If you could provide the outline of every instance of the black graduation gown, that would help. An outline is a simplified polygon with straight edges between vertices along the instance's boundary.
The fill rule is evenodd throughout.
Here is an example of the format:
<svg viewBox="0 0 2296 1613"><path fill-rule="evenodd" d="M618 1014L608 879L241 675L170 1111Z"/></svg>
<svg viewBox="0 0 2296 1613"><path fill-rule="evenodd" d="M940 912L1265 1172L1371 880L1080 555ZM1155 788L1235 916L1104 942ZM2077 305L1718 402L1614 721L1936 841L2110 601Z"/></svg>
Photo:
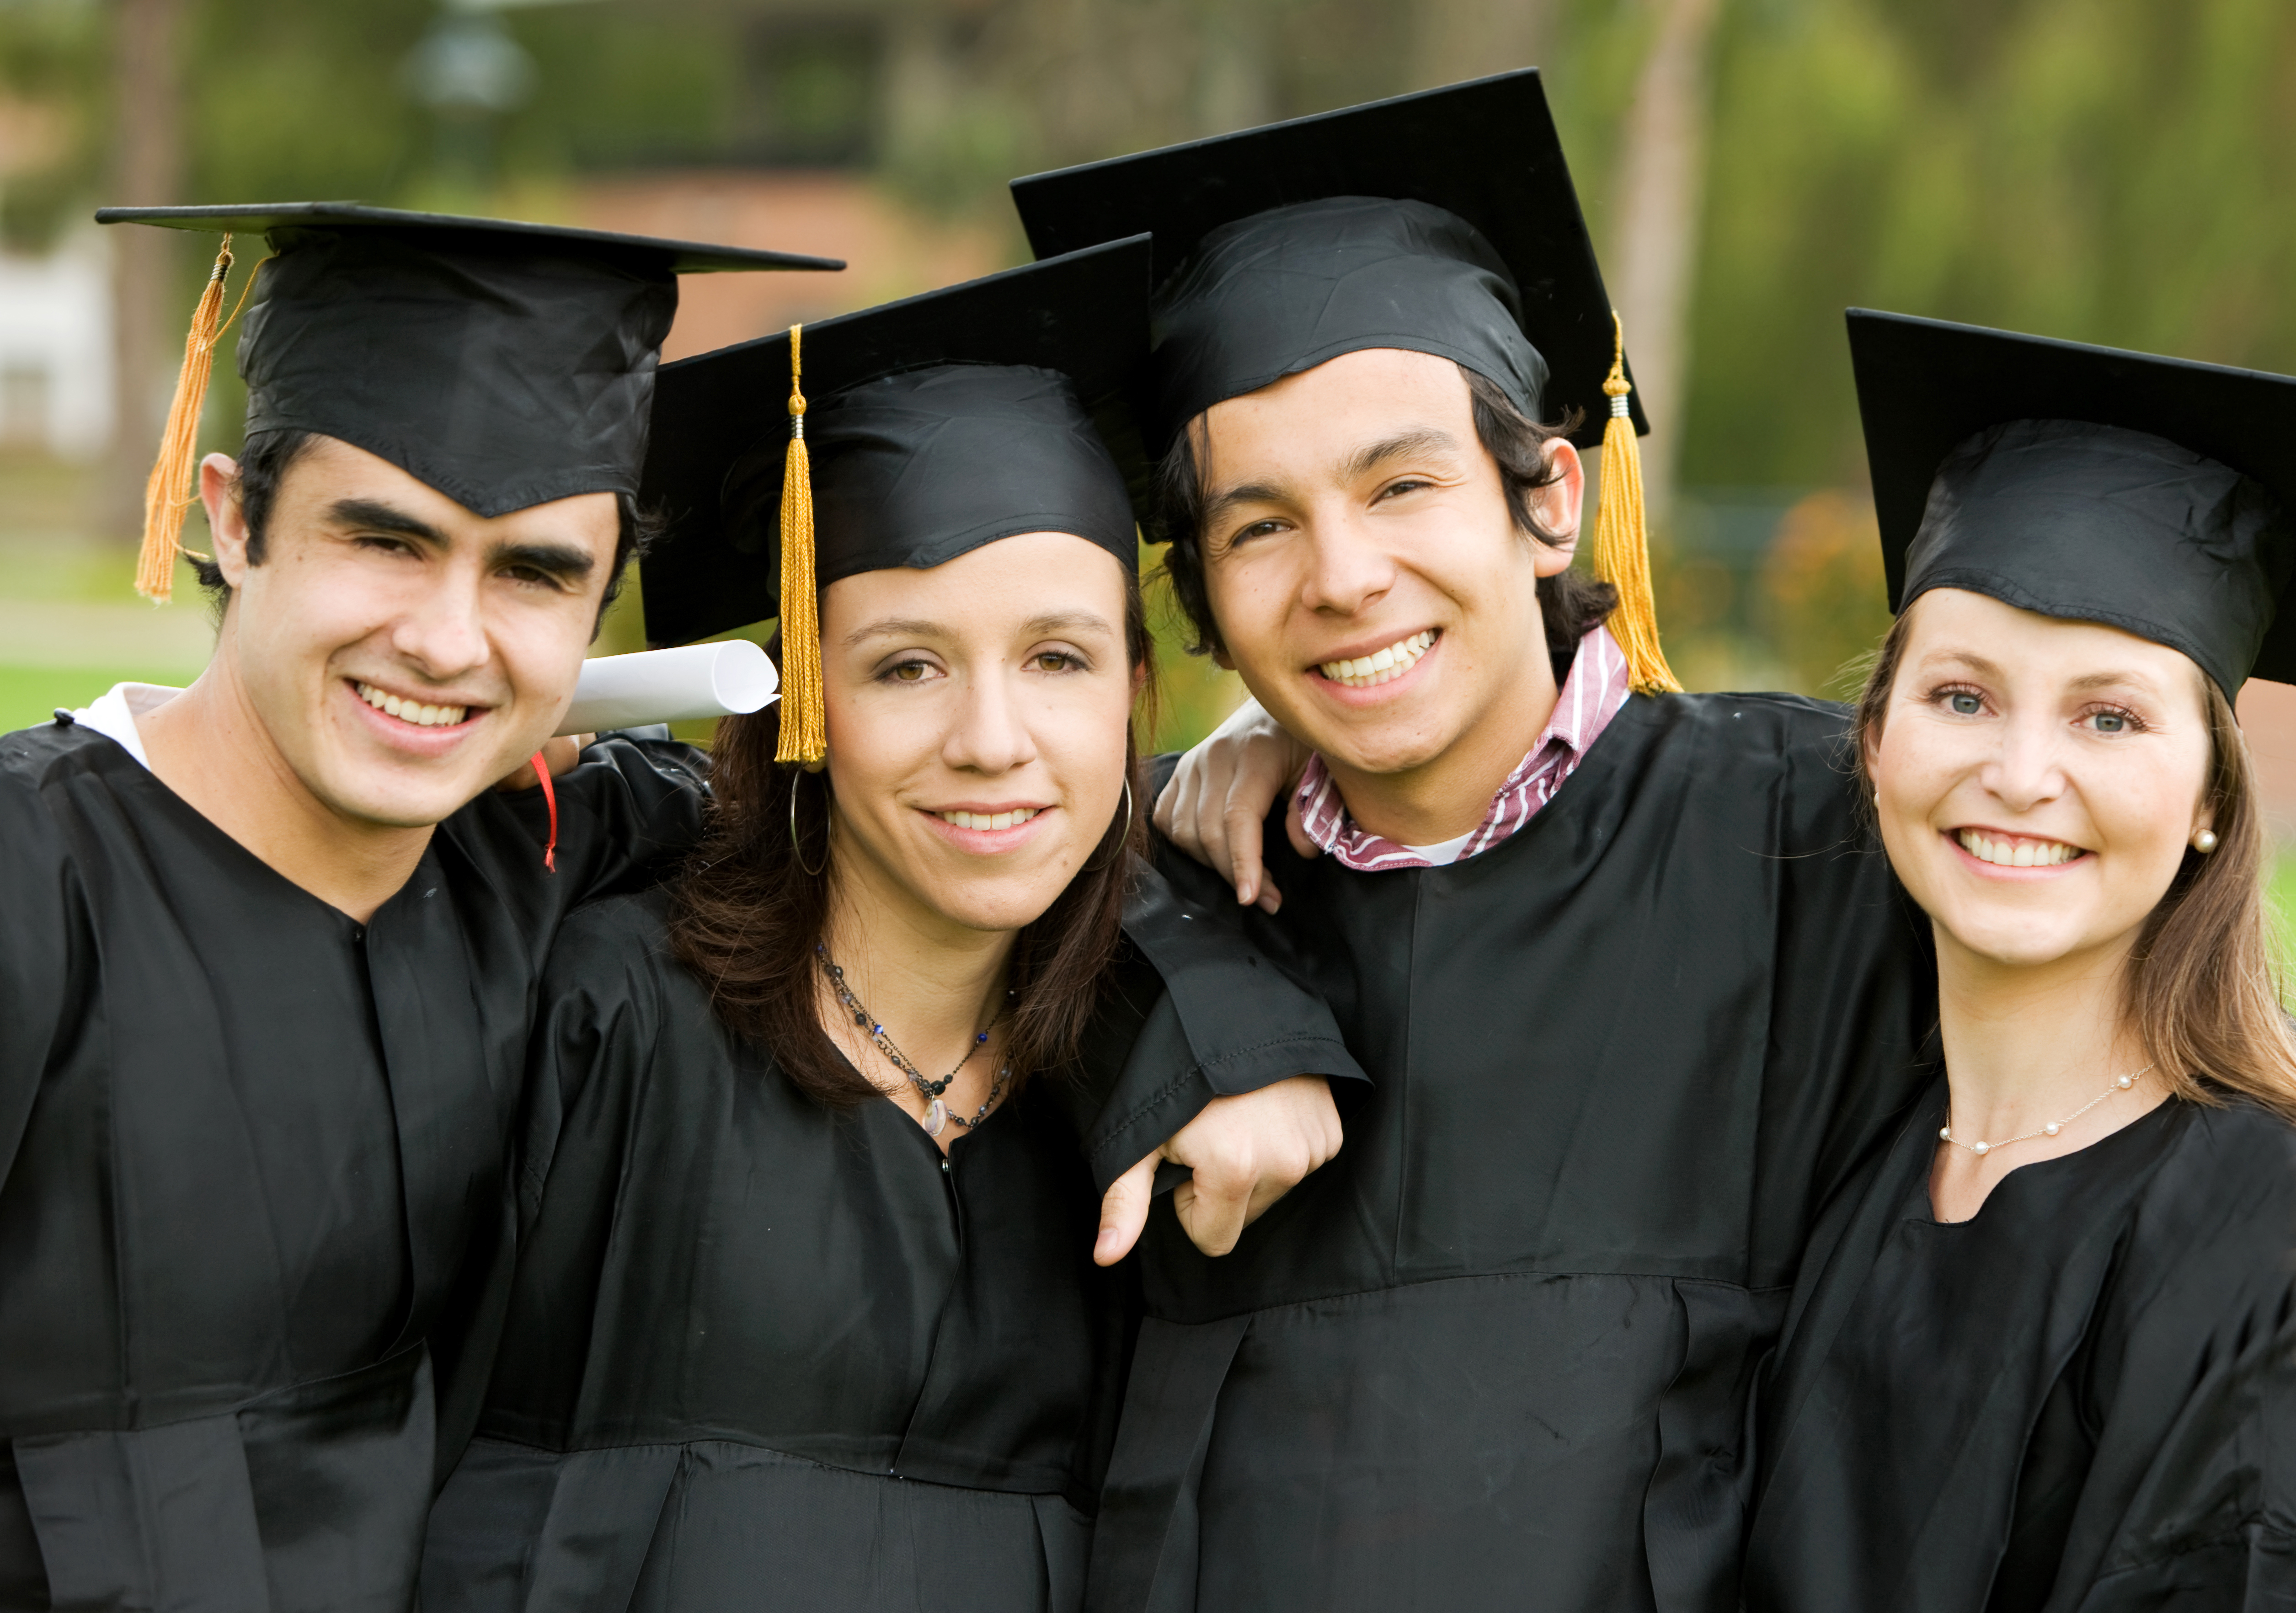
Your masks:
<svg viewBox="0 0 2296 1613"><path fill-rule="evenodd" d="M1074 1609L1081 1601L1091 1516L1112 1431L1135 1306L1131 1271L1091 1265L1099 1198L1078 1147L1078 1123L1109 1085L1039 1078L942 1155L916 1123L889 1101L836 1114L808 1097L712 1014L706 988L668 956L659 897L603 903L568 922L549 968L521 1181L523 1235L512 1310L480 1431L435 1508L422 1582L425 1613L862 1608ZM1324 1009L1276 980L1258 993L1249 1049L1186 1044L1189 971L1169 994L1136 960L1120 971L1125 1003L1096 1029L1092 1066L1138 1054L1128 1078L1162 1086L1225 1051L1262 1060L1268 1073L1352 1072ZM1189 923L1153 897L1132 908L1143 934ZM1168 957L1185 958L1192 938L1180 932L1160 943Z"/></svg>
<svg viewBox="0 0 2296 1613"><path fill-rule="evenodd" d="M1928 1178L1946 1109L1941 1085L1863 1181L1828 1213L1813 1243L1781 1353L1765 1380L1758 1418L1760 1486L1748 1554L1747 1603L1755 1609L2105 1612L2296 1608L2296 1129L2247 1102L2214 1109L2172 1100L2087 1149L2013 1170L1970 1221L1939 1224L1930 1208Z"/></svg>
<svg viewBox="0 0 2296 1613"><path fill-rule="evenodd" d="M535 988L552 931L573 900L628 884L696 833L701 776L685 748L610 739L559 782L558 872L544 871L541 794L484 796L439 826L408 884L362 926L270 869L169 790L108 737L62 723L0 737L0 1606L90 1609L401 1609L411 1603L426 1507L481 1388L491 1273L510 1224L507 1167Z"/></svg>
<svg viewBox="0 0 2296 1613"><path fill-rule="evenodd" d="M1280 916L1239 913L1217 875L1173 864L1201 921L1238 921L1272 962L1323 992L1371 1082L1338 1158L1272 1208L1226 1259L1201 1257L1160 1209L1145 1239L1144 1322L1093 1552L1091 1606L1105 1609L1703 1609L1734 1597L1743 1510L1736 1460L1751 1367L1777 1330L1808 1222L1827 1190L1910 1094L1917 1033L1930 1022L1913 924L1878 850L1863 849L1841 759L1846 714L1793 696L1632 698L1547 806L1504 845L1448 868L1366 873L1294 856L1271 818L1272 871L1286 897ZM1156 1131L1200 1091L1151 1104ZM1120 1167L1114 1150L1095 1159L1102 1181Z"/></svg>

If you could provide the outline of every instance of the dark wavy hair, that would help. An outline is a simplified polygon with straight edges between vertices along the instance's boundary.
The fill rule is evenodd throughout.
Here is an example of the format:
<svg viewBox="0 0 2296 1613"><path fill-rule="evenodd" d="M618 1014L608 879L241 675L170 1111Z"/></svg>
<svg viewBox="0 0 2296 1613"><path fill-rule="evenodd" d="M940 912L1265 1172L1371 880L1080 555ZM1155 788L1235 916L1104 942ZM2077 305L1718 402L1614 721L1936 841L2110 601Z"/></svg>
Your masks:
<svg viewBox="0 0 2296 1613"><path fill-rule="evenodd" d="M237 457L238 474L233 489L249 531L247 553L250 565L259 565L265 561L268 522L281 487L288 472L319 438L319 434L292 428L249 433ZM616 494L619 530L616 552L600 608L600 618L619 594L630 561L643 554L660 531L660 518L640 511L631 495ZM193 559L190 562L218 618L232 593L218 565L211 559Z"/></svg>
<svg viewBox="0 0 2296 1613"><path fill-rule="evenodd" d="M1191 653L1219 653L1225 649L1209 600L1205 581L1201 530L1208 492L1197 460L1195 435L1201 428L1201 416L1183 430L1154 471L1146 532L1151 541L1167 544L1164 572L1195 634ZM1560 479L1548 454L1548 445L1577 430L1580 416L1575 409L1558 425L1547 426L1528 419L1498 386L1462 364L1459 367L1469 389L1478 441L1498 464L1514 526L1532 542L1551 548L1561 541L1539 524L1529 503L1531 494ZM1606 619L1619 602L1614 586L1567 569L1538 582L1538 590L1550 655L1568 656L1589 629Z"/></svg>
<svg viewBox="0 0 2296 1613"><path fill-rule="evenodd" d="M831 1108L849 1108L884 1094L845 1061L820 1025L816 946L825 931L834 872L828 776L775 762L781 707L777 702L753 715L720 719L712 757L712 803L704 837L672 887L669 938L674 956L706 987L719 1019L742 1038L766 1050L799 1088ZM1119 945L1122 909L1138 857L1145 854L1149 801L1138 762L1136 720L1128 726L1126 762L1133 809L1119 808L1082 869L1041 917L1021 930L1009 966L1013 1010L1007 1053L1016 1090L1030 1076L1067 1064L1078 1050ZM1154 710L1153 653L1137 577L1128 569L1125 626L1128 665L1146 680L1136 712ZM768 649L779 664L778 634Z"/></svg>

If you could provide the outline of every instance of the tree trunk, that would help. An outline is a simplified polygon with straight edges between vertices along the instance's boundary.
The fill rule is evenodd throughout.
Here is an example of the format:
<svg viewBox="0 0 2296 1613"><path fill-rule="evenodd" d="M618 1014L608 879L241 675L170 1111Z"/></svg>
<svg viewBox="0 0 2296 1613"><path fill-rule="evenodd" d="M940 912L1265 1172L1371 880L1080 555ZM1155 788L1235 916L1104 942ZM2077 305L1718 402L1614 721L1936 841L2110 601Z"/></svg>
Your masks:
<svg viewBox="0 0 2296 1613"><path fill-rule="evenodd" d="M115 419L100 515L107 536L129 538L142 530L143 495L167 406L161 389L197 291L176 282L176 232L129 225L112 230ZM179 40L183 0L117 0L114 6L113 82L116 139L110 202L124 205L181 202L184 171Z"/></svg>
<svg viewBox="0 0 2296 1613"><path fill-rule="evenodd" d="M1641 400L1652 429L1642 449L1646 497L1654 518L1667 510L1673 488L1688 371L1688 315L1694 282L1709 109L1709 49L1721 0L1653 0L1660 13L1655 38L1637 82L1620 161L1618 227L1612 246L1613 289Z"/></svg>
<svg viewBox="0 0 2296 1613"><path fill-rule="evenodd" d="M1411 50L1408 89L1430 88L1538 63L1539 54L1548 41L1554 0L1421 0L1408 9Z"/></svg>

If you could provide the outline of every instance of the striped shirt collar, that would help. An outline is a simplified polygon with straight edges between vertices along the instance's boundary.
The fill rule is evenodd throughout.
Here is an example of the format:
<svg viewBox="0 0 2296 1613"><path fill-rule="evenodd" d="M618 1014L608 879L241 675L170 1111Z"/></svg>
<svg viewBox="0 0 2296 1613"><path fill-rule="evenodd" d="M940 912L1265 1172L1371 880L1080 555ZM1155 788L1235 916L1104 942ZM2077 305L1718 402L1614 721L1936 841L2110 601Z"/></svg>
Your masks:
<svg viewBox="0 0 2296 1613"><path fill-rule="evenodd" d="M1630 681L1624 655L1605 626L1598 624L1583 635L1548 722L1526 756L1496 790L1486 816L1456 855L1463 861L1500 844L1521 828L1550 799L1628 699ZM1319 755L1312 757L1297 790L1305 831L1317 847L1348 868L1365 872L1430 867L1437 864L1416 851L1362 829L1349 815L1338 788Z"/></svg>

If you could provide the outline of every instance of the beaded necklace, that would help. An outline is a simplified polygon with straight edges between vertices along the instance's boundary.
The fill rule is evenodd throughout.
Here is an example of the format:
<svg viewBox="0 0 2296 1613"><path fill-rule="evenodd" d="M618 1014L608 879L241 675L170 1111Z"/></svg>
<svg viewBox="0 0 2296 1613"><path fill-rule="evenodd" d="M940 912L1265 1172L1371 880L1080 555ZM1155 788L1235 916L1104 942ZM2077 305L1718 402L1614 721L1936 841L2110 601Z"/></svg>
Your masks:
<svg viewBox="0 0 2296 1613"><path fill-rule="evenodd" d="M991 1029L1003 1016L1002 1010L988 1028L978 1032L956 1067L937 1080L929 1080L886 1035L883 1026L861 1004L847 983L844 970L830 959L824 946L817 944L815 951L841 1005L852 1015L855 1024L865 1031L882 1054L911 1082L928 1104L922 1124L929 1135L938 1138L950 1122L968 1130L979 1125L996 1104L1006 1088L1012 1069L1009 1061L997 1070L988 1095L971 1118L949 1111L942 1095L978 1050L988 1042Z"/></svg>

